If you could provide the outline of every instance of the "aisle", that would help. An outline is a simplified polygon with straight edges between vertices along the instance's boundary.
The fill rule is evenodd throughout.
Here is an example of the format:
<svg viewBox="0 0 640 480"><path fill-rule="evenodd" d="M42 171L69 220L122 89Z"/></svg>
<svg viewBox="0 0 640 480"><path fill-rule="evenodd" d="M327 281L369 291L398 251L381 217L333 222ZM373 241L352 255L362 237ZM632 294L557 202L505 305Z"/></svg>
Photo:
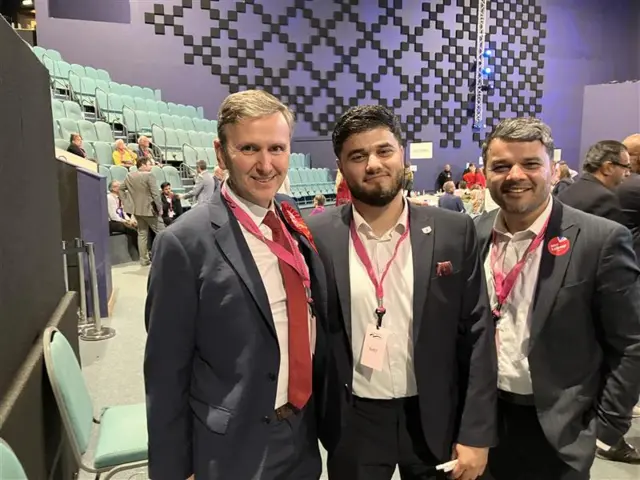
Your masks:
<svg viewBox="0 0 640 480"><path fill-rule="evenodd" d="M113 268L113 285L117 287L117 296L113 317L104 323L115 328L117 332L116 337L106 341L93 343L81 341L80 349L85 377L97 412L103 405L109 405L144 402L144 392L142 370L145 336L143 315L148 271L148 267L140 267L137 263ZM640 480L640 467L596 460L592 473L592 480ZM115 476L113 480L147 480L146 469L124 472ZM628 437L629 442L640 446L640 421L636 420ZM93 480L94 476L83 472L79 475L78 480ZM392 480L400 480L397 471ZM322 480L328 479L323 473Z"/></svg>

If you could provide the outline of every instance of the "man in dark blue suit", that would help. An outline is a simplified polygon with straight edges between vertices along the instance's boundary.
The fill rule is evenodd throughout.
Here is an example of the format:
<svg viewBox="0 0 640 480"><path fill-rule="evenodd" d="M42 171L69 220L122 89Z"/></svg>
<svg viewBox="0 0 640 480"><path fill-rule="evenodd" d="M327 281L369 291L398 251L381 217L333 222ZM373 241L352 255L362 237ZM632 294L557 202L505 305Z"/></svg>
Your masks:
<svg viewBox="0 0 640 480"><path fill-rule="evenodd" d="M466 211L462 200L462 199L454 194L455 190L455 184L451 181L449 181L444 184L443 188L445 193L438 199L438 206L445 209L461 213Z"/></svg>
<svg viewBox="0 0 640 480"><path fill-rule="evenodd" d="M151 271L146 311L148 335L144 367L147 398L149 442L149 476L154 480L186 479L193 475L199 480L267 480L276 479L317 480L321 473L314 400L321 397L324 357L322 320L326 315L326 278L312 239L291 198L275 194L287 175L293 119L289 109L266 92L253 90L230 95L220 106L216 151L219 163L230 175L209 203L193 209L157 238Z"/></svg>

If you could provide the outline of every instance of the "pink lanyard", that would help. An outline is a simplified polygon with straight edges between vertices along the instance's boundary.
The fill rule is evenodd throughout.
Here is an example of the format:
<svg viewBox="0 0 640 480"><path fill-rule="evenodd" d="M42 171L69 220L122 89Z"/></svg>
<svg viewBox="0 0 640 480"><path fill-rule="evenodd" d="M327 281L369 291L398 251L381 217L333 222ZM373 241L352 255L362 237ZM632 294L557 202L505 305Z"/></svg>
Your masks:
<svg viewBox="0 0 640 480"><path fill-rule="evenodd" d="M350 227L350 232L355 251L365 268L369 277L375 288L377 301L378 305L374 313L378 316L377 324L377 329L381 328L382 324L382 320L386 312L383 302L384 298L384 291L383 284L391 266L397 255L400 247L404 240L408 237L410 232L409 227L409 219L407 216L407 222L406 229L396 243L392 257L387 263L379 281L373 266L365 247L356 230L355 223L352 219Z"/></svg>
<svg viewBox="0 0 640 480"><path fill-rule="evenodd" d="M493 310L493 315L497 321L500 317L500 312L502 307L512 291L517 279L525 265L529 255L537 249L544 240L544 238L549 220L547 219L540 233L533 239L522 257L512 268L509 272L505 275L502 269L497 266L499 258L496 234L494 230L491 254L491 266L497 300L497 305Z"/></svg>
<svg viewBox="0 0 640 480"><path fill-rule="evenodd" d="M283 231L286 240L291 248L291 252L281 245L265 237L251 217L230 197L225 183L222 188L221 192L225 200L231 208L231 210L238 221L246 230L269 247L271 251L276 257L289 265L297 272L301 279L309 297L310 297L310 279L308 271L305 267L304 259L287 229L283 227Z"/></svg>

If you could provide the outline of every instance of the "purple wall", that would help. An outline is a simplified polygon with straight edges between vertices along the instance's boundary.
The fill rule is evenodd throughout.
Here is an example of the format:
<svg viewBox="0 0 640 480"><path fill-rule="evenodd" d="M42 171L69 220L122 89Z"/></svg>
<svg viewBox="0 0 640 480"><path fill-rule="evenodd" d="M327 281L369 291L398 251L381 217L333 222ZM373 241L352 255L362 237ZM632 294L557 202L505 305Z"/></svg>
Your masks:
<svg viewBox="0 0 640 480"><path fill-rule="evenodd" d="M206 117L213 118L222 99L231 91L258 85L272 91L297 111L297 137L327 136L335 119L347 106L360 103L386 103L402 116L408 141L433 141L435 159L417 161L416 188L431 188L438 171L448 162L460 171L465 163L477 161L484 132L475 136L465 112L469 102L470 61L475 45L474 0L368 2L339 2L284 0L277 2L236 2L229 0L156 0L152 2L131 2L131 25L49 19L46 0L36 0L40 45L60 50L67 60L108 69L116 81L162 88L164 100L204 106ZM585 85L637 78L640 73L640 49L637 41L640 3L635 0L489 0L488 41L495 50L495 91L487 100L487 125L492 126L501 118L518 115L538 115L551 124L558 147L563 149L563 158L575 167L579 162L583 91ZM380 7L387 4L403 7L397 9Z"/></svg>

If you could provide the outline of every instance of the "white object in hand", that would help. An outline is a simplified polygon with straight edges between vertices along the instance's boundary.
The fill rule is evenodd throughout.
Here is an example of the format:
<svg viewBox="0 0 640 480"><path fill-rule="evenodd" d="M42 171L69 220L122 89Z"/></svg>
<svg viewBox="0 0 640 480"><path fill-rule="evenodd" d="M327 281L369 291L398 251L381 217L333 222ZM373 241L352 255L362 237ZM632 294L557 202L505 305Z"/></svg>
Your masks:
<svg viewBox="0 0 640 480"><path fill-rule="evenodd" d="M450 472L454 469L458 462L458 460L456 459L436 466L436 470L445 472L446 473Z"/></svg>

